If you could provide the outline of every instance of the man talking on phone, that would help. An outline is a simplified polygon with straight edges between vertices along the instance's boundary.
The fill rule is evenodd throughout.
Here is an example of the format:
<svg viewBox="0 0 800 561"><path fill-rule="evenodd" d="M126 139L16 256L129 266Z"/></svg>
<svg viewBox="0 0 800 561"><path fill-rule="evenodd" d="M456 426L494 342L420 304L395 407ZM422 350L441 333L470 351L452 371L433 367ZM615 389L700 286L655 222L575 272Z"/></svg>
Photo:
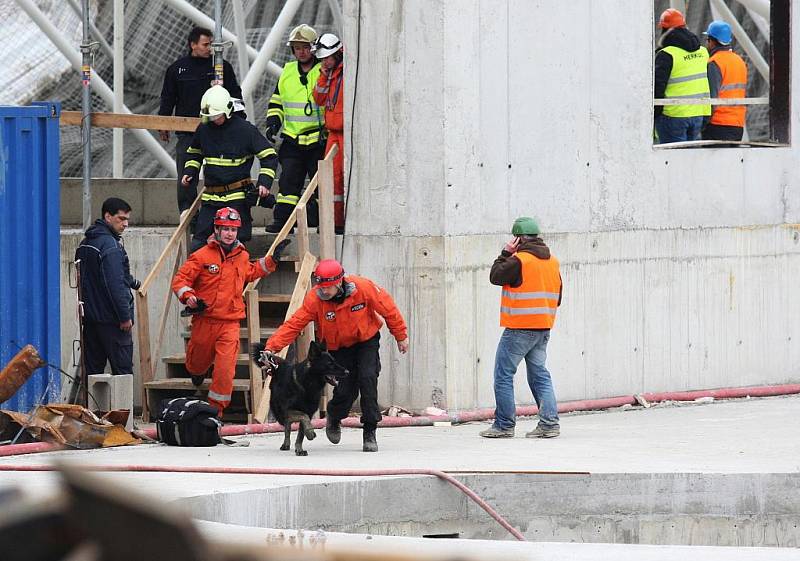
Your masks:
<svg viewBox="0 0 800 561"><path fill-rule="evenodd" d="M520 363L524 359L526 363L528 383L538 408L538 426L524 435L529 438L551 438L559 436L560 432L557 404L550 374L545 365L547 347L557 308L561 304L562 284L558 261L541 238L539 225L535 219L521 216L513 224L512 233L515 237L507 242L491 267L490 282L502 287L500 315L500 325L505 328L498 344L494 366L495 420L492 426L480 432L480 436L488 438L510 438L514 436L516 409L514 394L514 376Z"/></svg>

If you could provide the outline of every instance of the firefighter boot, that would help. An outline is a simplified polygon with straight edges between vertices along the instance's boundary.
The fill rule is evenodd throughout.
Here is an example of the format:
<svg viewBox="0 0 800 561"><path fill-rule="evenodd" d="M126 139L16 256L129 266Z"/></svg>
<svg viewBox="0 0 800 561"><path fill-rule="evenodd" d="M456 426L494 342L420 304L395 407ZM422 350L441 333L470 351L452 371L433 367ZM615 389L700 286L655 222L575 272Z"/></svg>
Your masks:
<svg viewBox="0 0 800 561"><path fill-rule="evenodd" d="M326 423L326 435L329 441L334 444L338 444L340 442L341 434L341 430L340 421L336 420L335 422L331 417L328 417Z"/></svg>
<svg viewBox="0 0 800 561"><path fill-rule="evenodd" d="M367 428L365 427L363 431L363 452L378 452L378 447L376 439L376 428Z"/></svg>
<svg viewBox="0 0 800 561"><path fill-rule="evenodd" d="M273 213L273 223L266 226L266 233L279 233L289 218L295 207L294 205L283 203L278 203L274 206ZM289 233L293 232L295 227L293 225Z"/></svg>
<svg viewBox="0 0 800 561"><path fill-rule="evenodd" d="M205 396L201 388L205 377L202 375L197 376L193 375L190 377L195 388L195 392L192 396L196 398L201 398Z"/></svg>

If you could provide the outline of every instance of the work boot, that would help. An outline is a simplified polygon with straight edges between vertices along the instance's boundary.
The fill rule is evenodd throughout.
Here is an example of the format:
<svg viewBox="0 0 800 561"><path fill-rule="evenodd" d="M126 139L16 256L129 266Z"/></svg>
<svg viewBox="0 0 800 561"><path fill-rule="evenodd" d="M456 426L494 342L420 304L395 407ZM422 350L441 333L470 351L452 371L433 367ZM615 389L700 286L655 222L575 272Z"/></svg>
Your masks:
<svg viewBox="0 0 800 561"><path fill-rule="evenodd" d="M341 430L340 421L328 417L326 423L326 435L329 441L334 444L339 444L341 437Z"/></svg>
<svg viewBox="0 0 800 561"><path fill-rule="evenodd" d="M369 429L365 428L363 431L363 452L378 452L378 447L376 439L376 434L374 428Z"/></svg>
<svg viewBox="0 0 800 561"><path fill-rule="evenodd" d="M195 392L192 397L201 398L205 396L201 388L205 377L201 375L202 376L196 376L192 375L191 377L192 383L195 387Z"/></svg>
<svg viewBox="0 0 800 561"><path fill-rule="evenodd" d="M543 425L538 425L535 429L526 433L526 438L552 438L560 436L560 431L559 427L550 427Z"/></svg>
<svg viewBox="0 0 800 561"><path fill-rule="evenodd" d="M490 427L480 432L479 435L486 438L514 438L514 429L513 427L505 429L502 429L493 425Z"/></svg>

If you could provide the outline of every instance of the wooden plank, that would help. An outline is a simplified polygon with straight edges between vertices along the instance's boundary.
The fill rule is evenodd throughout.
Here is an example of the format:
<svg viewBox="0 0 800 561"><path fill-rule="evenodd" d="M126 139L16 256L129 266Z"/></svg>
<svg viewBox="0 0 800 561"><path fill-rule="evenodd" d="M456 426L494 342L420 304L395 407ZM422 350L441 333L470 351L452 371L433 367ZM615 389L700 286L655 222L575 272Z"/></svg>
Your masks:
<svg viewBox="0 0 800 561"><path fill-rule="evenodd" d="M299 274L285 318L289 319L302 304L311 282L311 274L316 264L317 260L315 256L308 252L303 255L303 265ZM256 422L263 423L267 417L269 405L270 392L268 387L269 377L264 383L261 398L253 414ZM282 358L286 357L288 348L283 348L279 354Z"/></svg>
<svg viewBox="0 0 800 561"><path fill-rule="evenodd" d="M165 130L171 131L194 132L200 123L200 117L166 116L120 113L92 112L90 116L91 126L103 128L115 128ZM60 117L60 126L81 126L82 116L80 111L62 111Z"/></svg>
<svg viewBox="0 0 800 561"><path fill-rule="evenodd" d="M193 390L195 387L190 378L171 378L169 379L160 379L151 381L146 384L146 389L180 389ZM249 380L243 379L233 379L233 387L234 391L250 391L250 384ZM206 389L211 385L212 379L208 377L204 379L201 389Z"/></svg>
<svg viewBox="0 0 800 561"><path fill-rule="evenodd" d="M702 105L725 106L767 105L769 105L769 97L757 97L755 98L693 98L689 99L685 98L668 98L654 99L653 104L657 106L684 105Z"/></svg>
<svg viewBox="0 0 800 561"><path fill-rule="evenodd" d="M334 221L333 188L334 177L333 174L333 164L332 160L325 159L318 162L317 176L319 177L319 235L320 259L335 259L335 236Z"/></svg>
<svg viewBox="0 0 800 561"><path fill-rule="evenodd" d="M271 293L269 294L259 294L258 297L259 302L282 303L287 303L291 301L291 294L283 294Z"/></svg>
<svg viewBox="0 0 800 561"><path fill-rule="evenodd" d="M246 293L248 345L246 350L248 355L253 344L260 341L260 317L258 293L255 289ZM250 392L251 403L250 412L255 410L260 401L263 387L263 376L261 368L257 366L253 360L249 360L249 365L251 394Z"/></svg>
<svg viewBox="0 0 800 561"><path fill-rule="evenodd" d="M159 330L154 349L154 356L160 356L165 330L172 301L172 295L171 290L167 290L165 295L159 323ZM174 278L180 266L182 257L184 244L180 243L176 252L172 273L170 279Z"/></svg>
<svg viewBox="0 0 800 561"><path fill-rule="evenodd" d="M179 226L176 229L153 267L138 290L142 295L146 295L148 287L153 281L163 264L169 254L176 245L181 243L181 239L188 228L191 219L201 204L201 197L205 190L205 186L199 189L197 197L190 208L183 212Z"/></svg>
<svg viewBox="0 0 800 561"><path fill-rule="evenodd" d="M298 245L298 255L303 256L310 251L309 233L308 229L307 214L307 208L305 204L299 204L297 207L297 226L296 241ZM295 264L295 272L299 272L302 266L300 259Z"/></svg>
<svg viewBox="0 0 800 561"><path fill-rule="evenodd" d="M142 417L144 422L150 422L146 390L143 388L146 382L152 381L153 375L152 359L150 349L149 321L148 304L146 295L136 290L135 295L136 304L135 306L137 317L137 340L139 352L139 367L142 383Z"/></svg>

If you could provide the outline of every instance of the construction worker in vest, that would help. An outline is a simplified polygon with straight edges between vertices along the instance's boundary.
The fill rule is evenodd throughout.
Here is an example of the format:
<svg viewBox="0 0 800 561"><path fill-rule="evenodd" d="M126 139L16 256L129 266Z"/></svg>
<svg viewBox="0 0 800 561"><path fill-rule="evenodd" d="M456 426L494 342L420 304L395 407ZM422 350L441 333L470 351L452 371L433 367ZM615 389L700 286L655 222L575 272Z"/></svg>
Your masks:
<svg viewBox="0 0 800 561"><path fill-rule="evenodd" d="M363 452L378 452L375 430L382 417L378 403L378 377L381 369L379 353L381 317L385 320L390 332L395 338L399 352L405 354L409 348L408 334L405 321L389 293L369 279L353 275L346 275L342 265L334 259L326 259L319 262L312 276L315 289L308 292L301 307L266 342L265 351L274 354L293 342L306 325L314 321L317 340L326 343L328 349L338 363L349 371L349 375L339 381L327 406L326 436L332 444L339 444L341 436L340 421L348 416L352 404L360 393L361 421L363 428Z"/></svg>
<svg viewBox="0 0 800 561"><path fill-rule="evenodd" d="M528 384L538 407L538 426L525 434L529 438L551 438L559 436L560 430L556 399L550 374L545 365L547 346L555 319L557 307L561 305L562 283L558 262L540 236L540 227L534 218L520 217L513 224L512 233L515 237L505 245L491 267L490 282L495 285L502 286L500 316L500 323L504 330L497 347L494 369L495 420L491 427L480 432L480 436L490 438L509 438L514 436L516 417L514 393L514 377L522 359L526 362Z"/></svg>
<svg viewBox="0 0 800 561"><path fill-rule="evenodd" d="M686 28L686 21L680 11L669 8L660 15L659 27L664 31L659 39L655 59L654 98L680 99L710 98L710 91L707 76L708 51L700 44L699 38ZM655 126L659 143L665 143L698 140L711 112L711 105L687 105L654 106Z"/></svg>
<svg viewBox="0 0 800 561"><path fill-rule="evenodd" d="M230 403L236 364L239 352L239 335L240 321L246 317L242 294L245 284L274 272L287 240L278 245L271 256L261 258L254 262L249 261L249 253L237 238L238 231L242 224L241 214L232 207L217 209L214 218L214 233L205 246L192 253L174 277L171 287L180 302L196 313L192 316L191 334L186 353L186 369L199 393L208 369L213 365L212 382L208 392L208 402L217 408L219 418Z"/></svg>
<svg viewBox="0 0 800 561"><path fill-rule="evenodd" d="M326 154L330 151L333 145L338 145L338 150L333 161L334 183L334 222L336 234L344 234L344 184L343 161L344 152L343 115L344 100L343 85L343 45L336 35L328 33L321 36L314 45L314 54L321 62L321 72L314 90L314 98L317 104L325 108L325 119L327 134Z"/></svg>
<svg viewBox="0 0 800 561"><path fill-rule="evenodd" d="M213 224L215 213L221 208L230 207L236 209L241 218L242 225L238 230L239 240L244 242L251 238L252 220L250 207L256 205L270 208L275 204L270 189L274 179L278 161L277 154L271 143L250 123L239 114L233 114L234 103L227 90L216 84L205 92L201 101L201 117L203 121L197 128L187 153L182 184L189 186L196 178L205 164L205 191L201 197L202 202L191 246L192 252L203 247L214 229ZM254 156L260 160L260 168L256 187L249 176Z"/></svg>
<svg viewBox="0 0 800 561"><path fill-rule="evenodd" d="M318 161L324 156L325 140L324 136L325 118L324 109L315 102L313 92L320 73L320 65L312 52L312 47L317 39L316 30L302 23L291 31L287 45L291 48L296 60L286 63L267 108L266 138L273 140L283 126L281 147L278 154L282 170L279 183L280 191L277 195L273 213L274 222L266 227L267 232L279 232L298 203L305 184L306 177L311 178L316 174ZM315 196L308 204L308 220L310 226L318 226L318 208Z"/></svg>
<svg viewBox="0 0 800 561"><path fill-rule="evenodd" d="M707 69L711 97L724 99L745 98L748 78L748 71L745 61L731 49L732 33L730 25L723 21L712 21L705 33L710 57ZM713 106L711 119L703 131L702 138L706 140L729 140L740 141L743 136L746 114L746 106Z"/></svg>

